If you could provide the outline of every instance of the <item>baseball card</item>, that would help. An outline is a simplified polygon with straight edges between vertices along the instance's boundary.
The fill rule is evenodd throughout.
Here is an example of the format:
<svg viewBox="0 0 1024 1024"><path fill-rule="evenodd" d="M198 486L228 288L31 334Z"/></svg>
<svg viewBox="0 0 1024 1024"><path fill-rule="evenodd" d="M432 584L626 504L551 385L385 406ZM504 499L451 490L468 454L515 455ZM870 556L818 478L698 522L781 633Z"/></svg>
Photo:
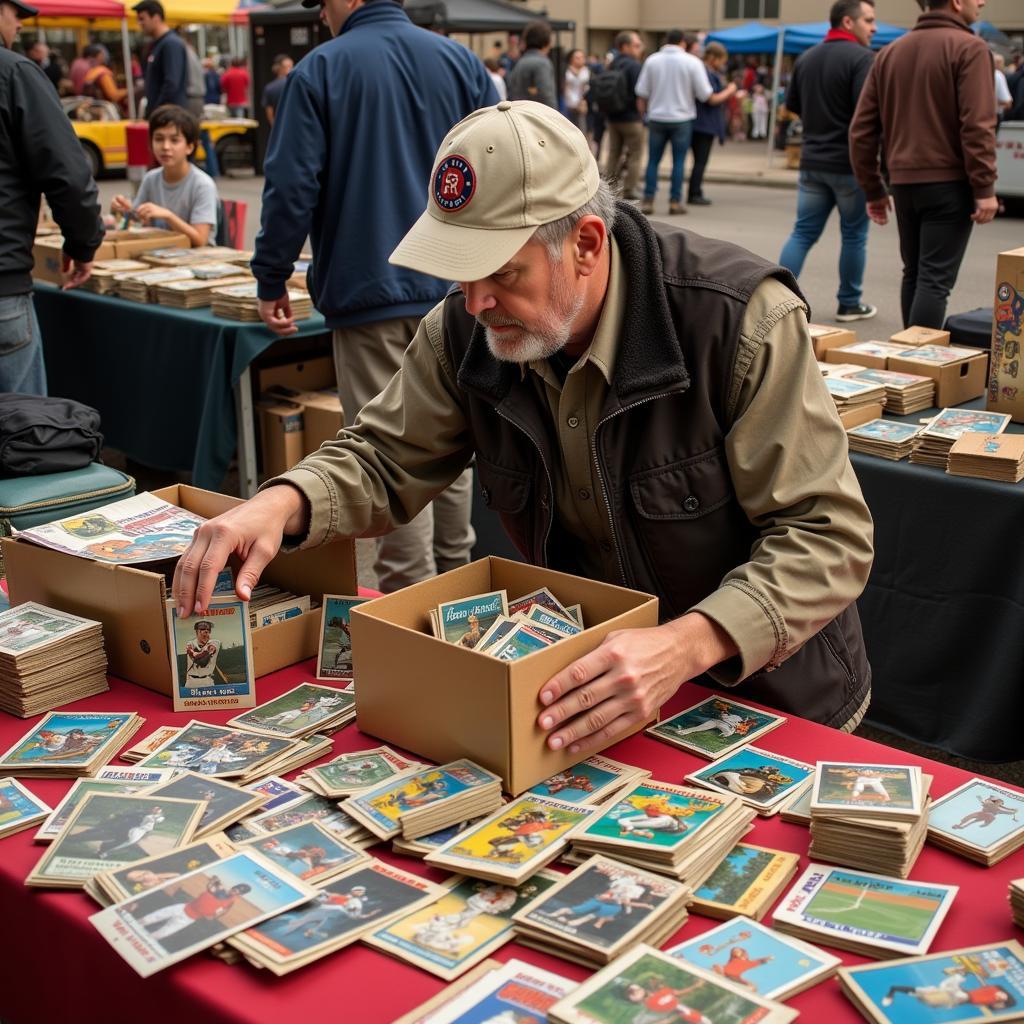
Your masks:
<svg viewBox="0 0 1024 1024"><path fill-rule="evenodd" d="M692 912L713 918L728 919L738 916L761 920L777 896L798 870L800 857L794 853L766 848L745 843L738 843L710 876L695 891L691 905Z"/></svg>
<svg viewBox="0 0 1024 1024"><path fill-rule="evenodd" d="M491 653L491 648L498 644L521 624L522 619L499 616L490 627L483 634L475 646L476 650L482 653Z"/></svg>
<svg viewBox="0 0 1024 1024"><path fill-rule="evenodd" d="M472 649L476 647L483 636L499 616L509 616L506 590L478 595L440 604L437 609L438 619L441 631L440 640Z"/></svg>
<svg viewBox="0 0 1024 1024"><path fill-rule="evenodd" d="M144 739L123 751L120 756L121 761L133 762L141 760L163 745L180 731L181 726L160 726L147 735Z"/></svg>
<svg viewBox="0 0 1024 1024"><path fill-rule="evenodd" d="M833 812L910 819L919 818L922 812L921 772L919 767L887 764L821 761L817 763L810 804L812 812Z"/></svg>
<svg viewBox="0 0 1024 1024"><path fill-rule="evenodd" d="M581 627L574 621L561 614L552 611L535 603L527 612L521 614L521 620L542 627L546 630L568 637L576 635L582 631Z"/></svg>
<svg viewBox="0 0 1024 1024"><path fill-rule="evenodd" d="M317 680L351 680L353 676L352 647L350 625L351 609L369 599L356 596L334 595L324 594L323 599L316 676Z"/></svg>
<svg viewBox="0 0 1024 1024"><path fill-rule="evenodd" d="M35 842L49 843L59 835L75 810L87 795L93 793L122 794L131 795L149 787L135 783L103 778L75 779L66 794L43 823L33 837ZM171 773L160 772L165 776Z"/></svg>
<svg viewBox="0 0 1024 1024"><path fill-rule="evenodd" d="M146 795L158 795L182 799L205 801L206 806L195 833L197 838L219 831L259 809L263 803L260 796L225 780L202 775L189 771L183 771L170 781L148 790Z"/></svg>
<svg viewBox="0 0 1024 1024"><path fill-rule="evenodd" d="M307 769L305 774L312 777L312 784L321 789L325 795L332 797L349 796L380 784L410 770L421 766L419 762L411 761L386 746L342 754L330 762Z"/></svg>
<svg viewBox="0 0 1024 1024"><path fill-rule="evenodd" d="M647 729L646 733L709 760L715 760L782 725L787 718L723 697L715 696L706 699Z"/></svg>
<svg viewBox="0 0 1024 1024"><path fill-rule="evenodd" d="M10 835L27 828L53 814L53 811L13 777L0 778L0 837Z"/></svg>
<svg viewBox="0 0 1024 1024"><path fill-rule="evenodd" d="M972 847L983 853L989 853L999 846L1012 843L1024 830L1024 794L987 780L973 778L933 803L928 813L928 830L931 837L938 836L950 839L957 844Z"/></svg>
<svg viewBox="0 0 1024 1024"><path fill-rule="evenodd" d="M535 630L528 625L520 623L498 642L489 644L487 653L500 660L514 661L551 646L552 641Z"/></svg>
<svg viewBox="0 0 1024 1024"><path fill-rule="evenodd" d="M98 627L94 620L85 619L32 602L26 602L0 612L0 653L16 658L39 647L47 645L58 639L67 639L81 632Z"/></svg>
<svg viewBox="0 0 1024 1024"><path fill-rule="evenodd" d="M120 743L125 730L136 717L135 713L71 712L50 712L30 731L0 757L0 769L19 774L26 769L84 769L94 762L104 763L112 757Z"/></svg>
<svg viewBox="0 0 1024 1024"><path fill-rule="evenodd" d="M89 919L97 930L137 973L145 978L225 939L240 930L254 925L316 897L316 890L275 866L257 853L248 849L182 876L162 886L102 910Z"/></svg>
<svg viewBox="0 0 1024 1024"><path fill-rule="evenodd" d="M266 812L278 809L308 794L307 790L293 782L277 776L270 776L255 783L249 784L243 788L260 795L262 799L261 811Z"/></svg>
<svg viewBox="0 0 1024 1024"><path fill-rule="evenodd" d="M306 882L319 885L345 872L370 859L368 854L333 835L315 821L309 821L276 831L269 835L255 837L240 844L242 849L252 847L278 866Z"/></svg>
<svg viewBox="0 0 1024 1024"><path fill-rule="evenodd" d="M310 683L302 683L278 697L230 719L227 724L243 729L291 738L301 737L334 720L346 715L353 709L355 700L354 692Z"/></svg>
<svg viewBox="0 0 1024 1024"><path fill-rule="evenodd" d="M955 441L964 433L968 431L995 434L1002 433L1010 421L1009 414L998 413L967 409L945 408L924 428L924 435L942 438ZM922 351L918 348L915 352L915 357Z"/></svg>
<svg viewBox="0 0 1024 1024"><path fill-rule="evenodd" d="M564 617L570 618L567 609L548 588L542 587L530 593L508 601L508 608L507 615L511 617L521 614L526 614L535 606L539 606Z"/></svg>
<svg viewBox="0 0 1024 1024"><path fill-rule="evenodd" d="M188 769L203 775L222 777L240 776L263 762L292 749L296 745L294 740L221 726L211 725L194 720L182 727L179 731L140 762L140 767L166 767Z"/></svg>
<svg viewBox="0 0 1024 1024"><path fill-rule="evenodd" d="M166 601L166 615L171 646L174 712L196 712L204 709L219 710L256 706L255 675L247 604L233 597L211 597L209 608L201 615L195 614L183 619L178 617L176 603L172 600Z"/></svg>
<svg viewBox="0 0 1024 1024"><path fill-rule="evenodd" d="M531 788L528 792L543 796L555 797L560 800L577 804L600 805L626 785L648 776L650 772L598 755L592 755L582 762L561 771Z"/></svg>
<svg viewBox="0 0 1024 1024"><path fill-rule="evenodd" d="M249 830L256 835L275 832L304 822L313 821L318 822L333 835L339 838L345 838L361 831L361 825L332 802L316 794L309 794L276 810L264 813L247 819L245 823Z"/></svg>
<svg viewBox="0 0 1024 1024"><path fill-rule="evenodd" d="M762 815L776 814L783 802L809 780L815 771L812 765L752 746L746 746L727 755L705 768L684 776L691 782L721 792L734 794Z"/></svg>

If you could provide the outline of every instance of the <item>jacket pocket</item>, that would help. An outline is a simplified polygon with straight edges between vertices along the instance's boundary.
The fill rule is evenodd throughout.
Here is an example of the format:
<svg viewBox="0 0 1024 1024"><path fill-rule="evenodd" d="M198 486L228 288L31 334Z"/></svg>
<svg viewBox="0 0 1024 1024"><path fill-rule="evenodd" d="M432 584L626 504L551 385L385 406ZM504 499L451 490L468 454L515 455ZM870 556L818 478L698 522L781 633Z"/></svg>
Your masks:
<svg viewBox="0 0 1024 1024"><path fill-rule="evenodd" d="M0 356L9 355L30 344L32 337L30 297L20 295L0 300Z"/></svg>
<svg viewBox="0 0 1024 1024"><path fill-rule="evenodd" d="M734 496L723 448L717 447L706 452L666 466L640 472L630 477L630 488L636 512L644 519L655 521L698 519L722 507Z"/></svg>
<svg viewBox="0 0 1024 1024"><path fill-rule="evenodd" d="M536 557L533 541L536 534L534 523L534 510L528 505L533 487L531 477L528 473L499 466L476 454L476 467L481 494L484 504L499 515L504 529L512 543L524 557L531 560Z"/></svg>

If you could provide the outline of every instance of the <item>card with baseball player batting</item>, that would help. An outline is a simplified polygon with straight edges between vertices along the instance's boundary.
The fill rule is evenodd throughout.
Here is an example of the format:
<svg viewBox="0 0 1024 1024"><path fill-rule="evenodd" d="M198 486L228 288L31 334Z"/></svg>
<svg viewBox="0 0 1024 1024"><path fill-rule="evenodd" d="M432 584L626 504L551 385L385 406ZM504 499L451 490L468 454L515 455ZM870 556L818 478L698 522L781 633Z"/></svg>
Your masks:
<svg viewBox="0 0 1024 1024"><path fill-rule="evenodd" d="M647 729L646 734L676 746L709 760L715 760L784 724L787 718L720 696L712 696Z"/></svg>
<svg viewBox="0 0 1024 1024"><path fill-rule="evenodd" d="M921 769L915 765L902 765L821 761L817 763L811 799L811 811L841 814L854 814L865 817L883 817L899 820L917 821L922 812Z"/></svg>
<svg viewBox="0 0 1024 1024"><path fill-rule="evenodd" d="M330 729L340 721L346 721L354 716L355 693L351 691L306 682L295 687L278 697L229 720L228 724L239 728L292 738L301 738L311 733Z"/></svg>

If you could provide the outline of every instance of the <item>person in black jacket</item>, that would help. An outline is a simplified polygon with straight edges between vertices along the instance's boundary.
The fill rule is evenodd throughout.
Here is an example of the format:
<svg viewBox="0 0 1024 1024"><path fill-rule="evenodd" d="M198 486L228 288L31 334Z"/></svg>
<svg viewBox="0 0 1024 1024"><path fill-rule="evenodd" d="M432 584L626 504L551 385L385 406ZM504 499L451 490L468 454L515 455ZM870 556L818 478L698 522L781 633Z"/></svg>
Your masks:
<svg viewBox="0 0 1024 1024"><path fill-rule="evenodd" d="M803 132L796 224L782 251L779 262L798 277L808 252L821 235L833 207L839 209L841 236L837 321L846 322L874 317L878 309L861 301L869 221L865 196L853 174L848 151L848 130L873 59L870 44L875 31L874 0L835 0L830 11L830 29L824 41L801 55L795 63L785 102L786 109L802 118Z"/></svg>
<svg viewBox="0 0 1024 1024"><path fill-rule="evenodd" d="M20 19L35 16L37 10L14 0L0 0L0 196L4 197L0 206L0 392L47 393L40 332L31 298L34 239L38 220L41 194L45 194L64 237L64 253L71 271L64 287L79 285L90 276L93 256L103 237L97 189L74 131L49 80L35 63L10 49L20 28Z"/></svg>
<svg viewBox="0 0 1024 1024"><path fill-rule="evenodd" d="M152 40L145 62L145 92L148 114L163 105L171 104L190 109L187 91L188 77L188 56L184 42L165 22L165 11L159 0L142 0L132 8L137 15L141 31Z"/></svg>

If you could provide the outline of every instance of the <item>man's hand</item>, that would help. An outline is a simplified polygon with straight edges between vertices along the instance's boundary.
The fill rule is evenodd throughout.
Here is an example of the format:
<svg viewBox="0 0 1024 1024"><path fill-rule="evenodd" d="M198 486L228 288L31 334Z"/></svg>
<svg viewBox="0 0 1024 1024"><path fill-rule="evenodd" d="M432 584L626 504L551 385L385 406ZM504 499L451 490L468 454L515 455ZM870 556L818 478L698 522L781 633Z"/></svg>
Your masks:
<svg viewBox="0 0 1024 1024"><path fill-rule="evenodd" d="M282 296L275 300L259 300L258 306L259 314L266 326L279 336L285 336L297 333L298 329L292 311L287 291Z"/></svg>
<svg viewBox="0 0 1024 1024"><path fill-rule="evenodd" d="M92 273L93 261L84 262L71 259L65 256L62 276L63 280L62 290L68 290L79 286L89 279Z"/></svg>
<svg viewBox="0 0 1024 1024"><path fill-rule="evenodd" d="M174 575L172 592L179 618L187 617L195 611L202 612L208 608L217 576L225 566L231 554L238 554L243 563L236 577L235 590L241 601L249 600L264 568L279 551L284 534L298 535L308 531L308 513L306 499L298 489L289 485L279 485L268 488L237 507L205 523L196 531L192 543L178 561Z"/></svg>
<svg viewBox="0 0 1024 1024"><path fill-rule="evenodd" d="M888 212L892 207L890 198L887 196L880 199L867 201L867 212L870 219L875 223L882 226L888 224Z"/></svg>
<svg viewBox="0 0 1024 1024"><path fill-rule="evenodd" d="M975 201L975 210L971 217L972 221L979 224L987 223L994 219L999 208L999 200L994 196L984 198L977 198Z"/></svg>
<svg viewBox="0 0 1024 1024"><path fill-rule="evenodd" d="M553 751L566 747L575 754L601 749L650 718L676 691L680 685L736 654L738 649L723 629L700 613L693 612L659 627L610 632L601 645L560 672L543 686L539 699L546 707L537 720L540 728L550 733L547 743Z"/></svg>

